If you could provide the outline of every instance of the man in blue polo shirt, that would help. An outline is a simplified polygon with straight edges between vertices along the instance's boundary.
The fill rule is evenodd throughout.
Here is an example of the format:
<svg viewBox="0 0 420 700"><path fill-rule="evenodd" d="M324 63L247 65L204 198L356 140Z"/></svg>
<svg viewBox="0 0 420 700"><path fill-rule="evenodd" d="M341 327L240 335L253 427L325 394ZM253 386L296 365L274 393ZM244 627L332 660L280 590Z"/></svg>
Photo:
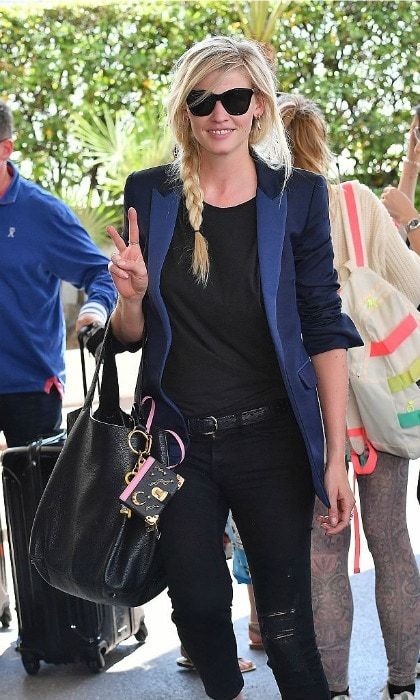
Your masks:
<svg viewBox="0 0 420 700"><path fill-rule="evenodd" d="M16 167L10 160L13 149L13 127L11 111L5 103L0 101L0 247L1 259L0 286L0 430L4 432L8 446L23 445L41 436L50 435L59 429L61 422L62 395L65 375L65 324L60 298L60 284L63 279L86 292L87 300L81 309L75 330L90 324L103 325L115 304L115 290L107 268L108 260L99 250L68 207L34 183L21 177Z"/></svg>

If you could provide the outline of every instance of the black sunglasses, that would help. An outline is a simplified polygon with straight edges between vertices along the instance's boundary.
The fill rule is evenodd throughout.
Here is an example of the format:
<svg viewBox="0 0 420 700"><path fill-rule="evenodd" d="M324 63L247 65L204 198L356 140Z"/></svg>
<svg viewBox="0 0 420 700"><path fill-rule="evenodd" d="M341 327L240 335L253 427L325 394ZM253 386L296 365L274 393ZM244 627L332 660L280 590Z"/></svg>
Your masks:
<svg viewBox="0 0 420 700"><path fill-rule="evenodd" d="M211 114L215 107L217 101L220 101L228 114L237 116L245 114L248 111L254 90L250 88L233 88L220 94L212 93L206 94L206 90L192 90L188 95L186 99L187 104L191 112L195 116L207 116Z"/></svg>

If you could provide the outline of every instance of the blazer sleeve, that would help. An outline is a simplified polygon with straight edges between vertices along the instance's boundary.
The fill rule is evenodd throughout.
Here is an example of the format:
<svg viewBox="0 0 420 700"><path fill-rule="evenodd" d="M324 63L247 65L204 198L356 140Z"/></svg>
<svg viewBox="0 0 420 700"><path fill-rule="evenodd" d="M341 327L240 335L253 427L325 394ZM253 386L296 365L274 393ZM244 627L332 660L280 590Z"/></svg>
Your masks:
<svg viewBox="0 0 420 700"><path fill-rule="evenodd" d="M333 265L333 251L330 233L328 193L325 180L320 175L314 182L305 224L300 232L294 236L292 240L295 260L297 305L301 323L302 337L305 348L310 356L316 355L333 349L364 345L351 319L341 311L341 301L338 291L339 287L337 275Z"/></svg>

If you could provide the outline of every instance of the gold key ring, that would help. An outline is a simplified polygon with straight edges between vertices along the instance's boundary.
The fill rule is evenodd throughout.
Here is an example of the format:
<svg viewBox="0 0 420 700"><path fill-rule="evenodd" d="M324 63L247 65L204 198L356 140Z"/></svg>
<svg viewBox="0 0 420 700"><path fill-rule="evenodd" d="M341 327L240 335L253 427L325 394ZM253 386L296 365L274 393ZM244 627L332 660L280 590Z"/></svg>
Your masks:
<svg viewBox="0 0 420 700"><path fill-rule="evenodd" d="M142 457L145 455L147 456L150 455L151 445L152 447L152 436L139 428L135 427L128 435L128 442L130 450L134 453ZM137 434L144 438L145 442L144 450L136 450L132 443L132 438Z"/></svg>

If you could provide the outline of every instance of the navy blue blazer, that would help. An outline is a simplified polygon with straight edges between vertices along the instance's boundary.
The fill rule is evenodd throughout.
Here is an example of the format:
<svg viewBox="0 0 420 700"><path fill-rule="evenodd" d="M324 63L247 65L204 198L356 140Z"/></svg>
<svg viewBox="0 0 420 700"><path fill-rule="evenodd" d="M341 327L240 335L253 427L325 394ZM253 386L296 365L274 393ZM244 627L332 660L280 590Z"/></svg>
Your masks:
<svg viewBox="0 0 420 700"><path fill-rule="evenodd" d="M322 177L296 168L284 188L284 170L274 170L256 159L258 184L256 197L258 252L262 293L269 327L286 389L306 446L316 493L327 506L328 500L323 484L324 462L324 437L316 388L317 378L309 357L336 348L345 348L363 344L350 318L342 314L336 273L334 269L328 210L328 196L326 182ZM149 275L149 286L144 305L147 335L143 350L143 395L149 394L156 399L156 425L177 431L188 445L185 421L177 406L161 389L161 380L171 343L171 329L168 314L160 292L161 271L173 234L181 197L181 186L171 178L165 165L131 174L127 180L125 190L125 211L132 206L137 210L141 240Z"/></svg>

